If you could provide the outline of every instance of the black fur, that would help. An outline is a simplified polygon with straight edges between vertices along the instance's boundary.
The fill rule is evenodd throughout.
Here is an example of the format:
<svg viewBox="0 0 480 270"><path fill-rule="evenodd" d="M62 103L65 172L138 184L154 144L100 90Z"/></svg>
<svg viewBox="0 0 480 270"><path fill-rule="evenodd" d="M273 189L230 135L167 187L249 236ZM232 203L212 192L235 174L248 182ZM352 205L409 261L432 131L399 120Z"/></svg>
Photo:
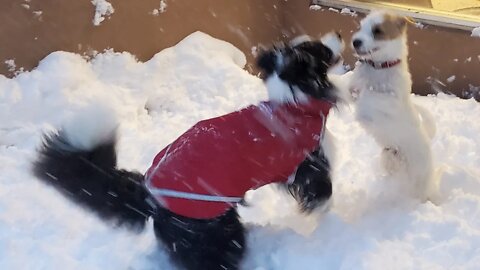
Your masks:
<svg viewBox="0 0 480 270"><path fill-rule="evenodd" d="M39 151L39 156L33 167L35 175L58 190L66 197L93 211L102 219L142 229L149 217L153 218L156 237L169 252L171 256L178 265L188 270L237 270L245 252L245 230L239 219L236 209L232 208L223 215L212 219L201 220L188 218L177 215L159 206L146 190L142 174L118 169L116 160L115 135L105 142L86 150L75 147L61 130L59 133L45 136L44 143ZM269 74L276 72L291 85L296 87L315 98L329 99L331 88L326 76L326 71L332 56L328 54L329 50L319 42L308 42L292 47L286 47L263 53L258 60L259 67ZM329 165L321 150L316 151L299 166L295 181L287 188L299 202L301 209L306 212L310 212L331 196L332 190L329 174ZM277 59L279 51L282 56L284 65L279 68Z"/></svg>
<svg viewBox="0 0 480 270"><path fill-rule="evenodd" d="M328 161L321 148L311 153L299 166L295 175L294 182L286 186L286 187L290 193L297 201L301 210L306 213L309 213L315 209L328 201L332 194L332 185L330 175L330 166Z"/></svg>
<svg viewBox="0 0 480 270"><path fill-rule="evenodd" d="M193 219L177 215L163 208L158 208L155 218L154 227L156 236L161 240L175 262L189 270L213 270L238 269L240 262L244 255L245 251L245 230L239 219L236 209L232 208L223 215L214 219L201 220L197 219Z"/></svg>
<svg viewBox="0 0 480 270"><path fill-rule="evenodd" d="M90 150L83 150L73 146L62 131L57 134L52 134L44 136L44 143L38 152L39 156L33 167L34 174L40 179L56 188L66 197L93 211L103 219L141 229L152 212L152 208L145 200L147 194L142 185L143 177L140 173L116 169L116 160L115 141L114 136L108 141Z"/></svg>
<svg viewBox="0 0 480 270"><path fill-rule="evenodd" d="M261 52L257 60L257 66L262 69L262 77L267 78L276 72L281 80L289 83L291 87L296 87L308 95L318 99L326 99L335 102L336 100L335 90L332 84L326 79L328 70L336 60L331 50L319 41L307 41L294 46L280 45L274 49Z"/></svg>
<svg viewBox="0 0 480 270"><path fill-rule="evenodd" d="M272 51L265 51L260 54L257 59L257 65L261 70L262 68L264 76L268 77L269 76L275 71L277 63L276 64L277 58L275 51L271 50Z"/></svg>
<svg viewBox="0 0 480 270"><path fill-rule="evenodd" d="M198 220L177 215L157 205L146 190L143 184L144 176L139 173L116 169L115 135L109 140L89 150L82 150L72 145L63 132L56 134L45 135L43 146L39 150L39 156L33 167L33 171L38 178L54 187L69 199L96 213L101 219L129 227L135 230L143 229L149 217L153 217L155 233L176 263L188 270L201 270L205 269L220 270L236 270L243 256L245 249L245 231L234 208L223 215L214 219Z"/></svg>
<svg viewBox="0 0 480 270"><path fill-rule="evenodd" d="M274 73L278 74L279 78L288 83L292 87L296 87L313 98L328 100L332 102L336 102L336 96L334 86L327 80L327 73L329 68L337 60L330 49L318 41L307 41L294 46L281 45L271 50L264 51L258 56L257 63L262 70L264 79L266 79ZM301 211L308 213L327 202L332 194L332 185L330 175L330 165L321 148L308 155L306 160L301 163L298 168L293 183L287 185L283 185L298 202Z"/></svg>

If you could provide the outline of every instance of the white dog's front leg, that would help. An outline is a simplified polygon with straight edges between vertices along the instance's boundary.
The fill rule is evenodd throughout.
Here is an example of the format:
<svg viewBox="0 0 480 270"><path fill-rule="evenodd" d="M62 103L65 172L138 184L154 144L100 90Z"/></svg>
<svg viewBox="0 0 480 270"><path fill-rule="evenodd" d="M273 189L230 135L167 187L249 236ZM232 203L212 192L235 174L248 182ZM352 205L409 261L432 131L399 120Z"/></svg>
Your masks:
<svg viewBox="0 0 480 270"><path fill-rule="evenodd" d="M402 170L402 167L405 168L405 159L404 157L398 149L399 148L393 147L387 147L385 148L384 148L381 154L381 160L382 166L387 173L391 175Z"/></svg>

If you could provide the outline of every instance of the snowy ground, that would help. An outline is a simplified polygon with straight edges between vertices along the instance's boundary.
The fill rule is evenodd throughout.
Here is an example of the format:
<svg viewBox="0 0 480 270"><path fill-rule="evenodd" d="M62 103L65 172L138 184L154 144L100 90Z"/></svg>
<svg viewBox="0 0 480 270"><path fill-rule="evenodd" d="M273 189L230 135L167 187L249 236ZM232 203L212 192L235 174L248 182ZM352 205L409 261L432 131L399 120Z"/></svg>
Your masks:
<svg viewBox="0 0 480 270"><path fill-rule="evenodd" d="M174 47L163 51L146 63L140 63L127 53L103 52L88 62L79 55L62 52L53 53L44 59L36 70L20 74L13 80L0 76L0 269L172 269L167 257L156 245L151 227L142 233L135 234L103 224L83 209L78 208L38 181L30 174L29 167L40 141L41 131L50 129L63 123L90 103L108 104L115 109L121 119L119 147L119 162L121 167L143 171L148 167L155 153L198 120L222 114L265 98L265 90L260 80L244 71L245 57L241 52L229 44L196 32ZM396 192L394 183L384 176L378 166L379 149L354 120L352 108L342 106L329 117L328 126L336 138L337 150L334 169L334 203L330 212L324 215L317 214L307 217L298 214L291 200L271 187L248 195L254 206L240 211L249 228L249 253L243 269L269 270L350 269L477 269L480 263L480 139L480 105L472 100L462 100L441 94L437 97L414 97L415 101L429 109L437 120L437 134L433 143L436 168L441 181L441 201L439 205L421 204Z"/></svg>

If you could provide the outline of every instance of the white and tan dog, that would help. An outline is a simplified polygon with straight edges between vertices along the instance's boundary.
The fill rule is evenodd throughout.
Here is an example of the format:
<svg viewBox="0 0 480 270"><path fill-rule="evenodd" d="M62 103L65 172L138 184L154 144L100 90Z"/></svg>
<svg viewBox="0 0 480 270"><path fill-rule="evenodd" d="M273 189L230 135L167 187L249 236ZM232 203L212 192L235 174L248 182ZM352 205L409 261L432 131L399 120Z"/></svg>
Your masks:
<svg viewBox="0 0 480 270"><path fill-rule="evenodd" d="M382 162L388 173L402 173L407 179L406 189L410 192L412 196L424 201L435 196L436 188L433 178L433 168L430 142L435 133L435 127L432 116L424 109L414 104L411 99L411 92L412 82L408 67L407 58L408 52L406 31L408 19L383 11L375 11L362 20L359 31L354 34L352 40L352 45L359 59L359 63L354 70L349 88L356 105L356 117L359 122L383 149L382 156Z"/></svg>

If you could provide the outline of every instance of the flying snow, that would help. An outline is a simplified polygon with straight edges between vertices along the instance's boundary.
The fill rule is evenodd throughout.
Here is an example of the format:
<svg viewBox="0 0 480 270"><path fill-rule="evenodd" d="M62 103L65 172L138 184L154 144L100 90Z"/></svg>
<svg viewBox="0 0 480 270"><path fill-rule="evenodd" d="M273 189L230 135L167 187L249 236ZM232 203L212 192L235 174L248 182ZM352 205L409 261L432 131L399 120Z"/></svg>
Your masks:
<svg viewBox="0 0 480 270"><path fill-rule="evenodd" d="M93 24L98 27L105 19L110 17L114 12L114 9L111 3L105 0L92 0L91 2L95 7L95 12L93 20Z"/></svg>
<svg viewBox="0 0 480 270"><path fill-rule="evenodd" d="M30 172L31 163L35 158L35 150L41 143L41 133L66 124L94 103L108 104L119 120L119 167L146 171L157 152L199 120L220 115L266 98L266 90L261 80L243 70L246 55L230 44L198 32L187 37L177 45L160 52L144 64L128 53L104 52L87 61L80 55L64 52L55 52L43 59L34 71L18 73L13 79L0 76L0 269L174 269L161 247L157 246L151 225L142 233L134 234L122 228L114 228L103 223L85 210L81 209L35 178ZM480 124L480 107L477 102L440 94L427 97L413 97L415 102L425 107L436 117L437 133L432 145L437 176L440 180L441 198L439 205L418 202L397 191L395 182L382 173L379 164L380 149L354 120L354 109L342 104L330 114L327 124L336 144L335 161L333 165L334 195L329 212L304 216L299 213L293 200L282 191L269 186L247 194L250 207L241 207L240 212L249 230L248 247L244 269L270 270L369 269L478 269L480 262ZM82 117L103 117L103 112L86 114ZM86 132L79 125L78 132Z"/></svg>

